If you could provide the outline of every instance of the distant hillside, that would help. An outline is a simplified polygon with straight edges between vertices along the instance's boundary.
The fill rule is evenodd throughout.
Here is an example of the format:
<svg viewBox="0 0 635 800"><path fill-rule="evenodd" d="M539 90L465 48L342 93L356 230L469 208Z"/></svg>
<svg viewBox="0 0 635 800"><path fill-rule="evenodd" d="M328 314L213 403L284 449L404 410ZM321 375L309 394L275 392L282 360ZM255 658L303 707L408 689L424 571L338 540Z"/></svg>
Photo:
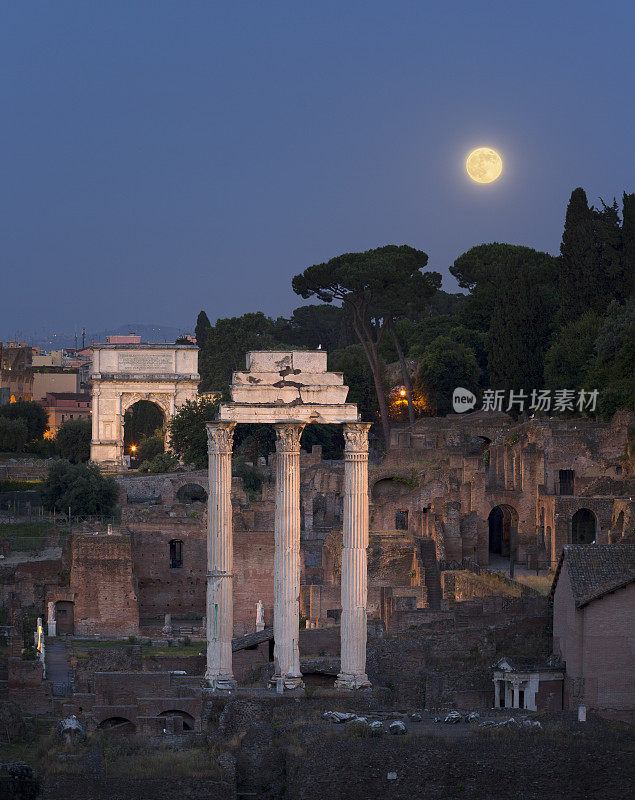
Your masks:
<svg viewBox="0 0 635 800"><path fill-rule="evenodd" d="M126 335L132 333L141 336L142 341L151 343L174 342L179 336L192 331L187 328L178 328L170 326L156 325L146 325L138 323L131 323L94 332L87 331L85 339L86 346L92 342L105 342L108 335ZM75 338L74 334L58 334L51 336L36 335L28 342L48 350L75 346ZM77 333L77 343L81 347L81 328Z"/></svg>

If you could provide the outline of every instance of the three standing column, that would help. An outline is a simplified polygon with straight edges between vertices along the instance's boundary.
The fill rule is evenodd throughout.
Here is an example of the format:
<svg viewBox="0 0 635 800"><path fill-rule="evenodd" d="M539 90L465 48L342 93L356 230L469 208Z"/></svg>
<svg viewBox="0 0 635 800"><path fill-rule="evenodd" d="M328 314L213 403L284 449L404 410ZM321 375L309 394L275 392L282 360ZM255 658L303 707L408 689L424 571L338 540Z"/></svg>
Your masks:
<svg viewBox="0 0 635 800"><path fill-rule="evenodd" d="M231 490L231 462L235 422L216 422L207 424L209 465L208 527L207 544L207 655L206 679L210 687L216 690L229 690L237 686L233 677L232 658L233 612L233 544Z"/></svg>
<svg viewBox="0 0 635 800"><path fill-rule="evenodd" d="M275 552L274 561L274 675L272 683L282 678L285 689L295 689L303 687L299 655L300 532L300 437L305 424L299 422L275 423L276 439Z"/></svg>
<svg viewBox="0 0 635 800"><path fill-rule="evenodd" d="M371 423L356 422L343 424L345 443L345 460L343 522L343 543L341 577L341 671L335 683L336 688L353 689L371 687L366 672L367 614L367 553L369 520L368 497L368 431Z"/></svg>

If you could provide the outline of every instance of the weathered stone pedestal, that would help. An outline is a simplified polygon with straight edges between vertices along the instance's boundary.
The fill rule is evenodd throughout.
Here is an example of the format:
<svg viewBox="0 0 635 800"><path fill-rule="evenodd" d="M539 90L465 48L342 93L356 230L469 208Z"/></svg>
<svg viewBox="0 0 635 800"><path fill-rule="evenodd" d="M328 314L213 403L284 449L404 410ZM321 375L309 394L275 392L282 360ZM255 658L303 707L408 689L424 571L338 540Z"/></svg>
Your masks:
<svg viewBox="0 0 635 800"><path fill-rule="evenodd" d="M341 580L341 671L335 683L336 688L352 690L371 687L366 671L367 617L366 611L367 595L367 558L369 514L368 505L368 435L369 423L348 423L343 426L345 441L345 464L343 518L343 542Z"/></svg>
<svg viewBox="0 0 635 800"><path fill-rule="evenodd" d="M233 542L231 494L231 459L235 422L217 422L207 424L209 463L208 536L207 545L207 660L206 681L211 688L217 691L225 691L235 688L237 684L233 677L232 658L233 612Z"/></svg>
<svg viewBox="0 0 635 800"><path fill-rule="evenodd" d="M305 423L283 423L275 425L277 458L276 463L274 588L274 675L271 681L271 686L277 686L281 677L285 689L292 690L303 687L299 654L299 603L300 581L300 438Z"/></svg>
<svg viewBox="0 0 635 800"><path fill-rule="evenodd" d="M54 602L50 601L47 605L47 635L54 638L57 634L56 629L55 606Z"/></svg>

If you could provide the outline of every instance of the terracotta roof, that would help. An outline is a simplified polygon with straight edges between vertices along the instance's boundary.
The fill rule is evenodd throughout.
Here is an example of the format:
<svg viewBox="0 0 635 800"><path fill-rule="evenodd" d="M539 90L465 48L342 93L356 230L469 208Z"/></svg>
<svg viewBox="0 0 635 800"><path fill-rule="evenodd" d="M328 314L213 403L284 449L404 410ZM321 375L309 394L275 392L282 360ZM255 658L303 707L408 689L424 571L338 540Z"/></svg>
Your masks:
<svg viewBox="0 0 635 800"><path fill-rule="evenodd" d="M551 592L553 596L561 571L562 565L566 559L570 583L575 602L577 608L581 608L596 599L627 585L635 580L635 544L615 544L565 545L558 565Z"/></svg>

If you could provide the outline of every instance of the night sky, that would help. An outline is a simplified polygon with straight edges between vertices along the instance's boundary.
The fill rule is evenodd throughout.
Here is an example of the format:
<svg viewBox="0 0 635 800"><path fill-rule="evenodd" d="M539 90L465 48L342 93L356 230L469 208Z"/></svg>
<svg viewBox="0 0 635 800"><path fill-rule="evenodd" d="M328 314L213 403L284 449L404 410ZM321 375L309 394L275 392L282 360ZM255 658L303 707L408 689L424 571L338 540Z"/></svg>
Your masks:
<svg viewBox="0 0 635 800"><path fill-rule="evenodd" d="M132 321L192 328L201 307L212 319L260 310L276 317L302 303L290 290L291 275L343 252L403 242L425 250L451 292L457 288L447 269L470 246L496 240L557 252L570 190L583 185L592 204L634 190L635 94L633 63L634 2L350 2L156 2L60 2L4 2L0 11L1 227L0 340L47 330L101 329ZM488 187L471 183L463 171L466 152L480 144L498 148L506 165L501 179Z"/></svg>

